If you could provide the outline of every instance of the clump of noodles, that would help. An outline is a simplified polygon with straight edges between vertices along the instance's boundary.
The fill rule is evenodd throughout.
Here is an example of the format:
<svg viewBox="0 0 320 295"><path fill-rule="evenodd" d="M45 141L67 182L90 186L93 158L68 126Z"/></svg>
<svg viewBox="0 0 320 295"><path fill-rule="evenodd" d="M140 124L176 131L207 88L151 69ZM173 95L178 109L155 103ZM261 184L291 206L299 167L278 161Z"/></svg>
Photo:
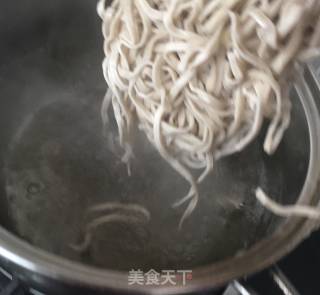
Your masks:
<svg viewBox="0 0 320 295"><path fill-rule="evenodd" d="M104 48L105 56L103 67L104 76L109 88L102 107L102 117L105 124L108 120L108 108L112 105L119 132L120 143L125 149L124 162L129 162L132 152L130 146L130 134L135 125L145 132L150 142L154 145L161 155L190 185L190 192L174 205L177 206L189 202L180 224L190 215L195 208L199 199L198 186L213 169L214 161L242 150L256 138L265 120L270 122L263 146L266 153L271 154L276 150L290 122L290 101L288 97L287 76L288 70L296 58L310 54L320 39L315 28L320 10L319 1L313 0L115 0L108 7L105 0L101 0L98 5L98 12L103 21ZM199 175L193 172L200 169Z"/></svg>
<svg viewBox="0 0 320 295"><path fill-rule="evenodd" d="M109 202L93 206L89 210L88 214L97 213L102 213L100 217L92 218L90 222L88 222L85 228L85 233L83 242L80 244L70 245L71 248L77 252L83 252L87 250L90 246L92 241L93 235L95 230L100 227L107 224L121 223L128 224L142 224L140 225L147 224L150 220L150 212L145 208L140 205L134 204L125 204L114 202Z"/></svg>

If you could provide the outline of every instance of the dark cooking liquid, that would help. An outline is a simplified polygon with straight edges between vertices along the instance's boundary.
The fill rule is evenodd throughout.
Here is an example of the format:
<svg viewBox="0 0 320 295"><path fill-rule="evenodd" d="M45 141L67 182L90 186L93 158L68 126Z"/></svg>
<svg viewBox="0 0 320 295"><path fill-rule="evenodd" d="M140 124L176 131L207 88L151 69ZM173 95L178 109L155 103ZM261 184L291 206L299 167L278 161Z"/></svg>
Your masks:
<svg viewBox="0 0 320 295"><path fill-rule="evenodd" d="M183 268L206 264L231 255L249 246L255 241L266 234L272 223L272 218L254 199L253 191L256 185L261 183L265 185L270 181L275 191L282 181L281 171L272 177L268 173L261 145L255 144L251 147L247 157L244 153L217 163L213 174L201 185L200 202L192 216L186 221L182 230L178 231L178 224L185 208L173 209L172 204L187 193L188 185L158 154L146 140L143 134L137 133L133 141L135 157L132 163L132 177L128 176L126 165L121 160L123 153L117 142L117 132L114 126L103 135L99 113L100 99L72 99L68 98L47 103L26 118L12 142L6 165L7 191L11 212L18 234L34 245L63 256L100 266L117 269L146 268ZM151 212L151 223L139 225L135 224L113 223L101 227L96 231L90 248L85 253L80 254L71 249L70 245L82 242L87 215L87 210L90 206L107 201L117 201L141 204Z"/></svg>

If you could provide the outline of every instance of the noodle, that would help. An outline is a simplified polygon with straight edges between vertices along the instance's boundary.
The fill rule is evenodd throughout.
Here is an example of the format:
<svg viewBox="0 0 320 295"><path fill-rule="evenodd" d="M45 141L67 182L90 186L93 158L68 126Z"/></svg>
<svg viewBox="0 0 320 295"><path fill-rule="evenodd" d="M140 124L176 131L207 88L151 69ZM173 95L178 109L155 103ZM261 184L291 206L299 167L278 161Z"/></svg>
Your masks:
<svg viewBox="0 0 320 295"><path fill-rule="evenodd" d="M317 208L313 208L309 206L297 205L285 205L285 206L278 204L272 200L263 192L261 188L256 189L256 196L260 203L269 210L274 213L280 216L286 217L290 216L294 216L307 217L311 219L319 219L320 217L320 210Z"/></svg>
<svg viewBox="0 0 320 295"><path fill-rule="evenodd" d="M103 29L105 58L103 64L104 76L109 88L102 107L102 116L104 124L108 124L108 108L112 105L119 132L119 140L125 151L123 161L129 164L132 153L130 146L130 135L135 125L146 133L148 139L161 155L190 185L189 193L174 205L178 206L189 202L180 222L180 228L184 221L194 210L199 199L198 186L213 169L214 161L245 149L256 137L260 131L264 121L270 121L263 148L270 155L275 152L290 121L290 102L286 84L287 74L297 56L302 56L319 45L319 34L312 25L319 27L318 17L320 10L319 2L315 0L197 0L115 0L107 7L105 0L100 0L97 10L103 21ZM201 174L196 177L193 170L202 169Z"/></svg>
<svg viewBox="0 0 320 295"><path fill-rule="evenodd" d="M93 232L100 226L112 223L138 224L144 224L149 222L150 218L150 214L148 210L143 207L139 205L133 204L126 204L116 203L111 202L97 205L90 208L89 212L91 213L105 211L114 211L109 214L104 214L100 217L94 218L86 225L84 239L82 243L78 245L70 245L70 247L77 252L82 252L86 251L89 247L91 243L93 236Z"/></svg>

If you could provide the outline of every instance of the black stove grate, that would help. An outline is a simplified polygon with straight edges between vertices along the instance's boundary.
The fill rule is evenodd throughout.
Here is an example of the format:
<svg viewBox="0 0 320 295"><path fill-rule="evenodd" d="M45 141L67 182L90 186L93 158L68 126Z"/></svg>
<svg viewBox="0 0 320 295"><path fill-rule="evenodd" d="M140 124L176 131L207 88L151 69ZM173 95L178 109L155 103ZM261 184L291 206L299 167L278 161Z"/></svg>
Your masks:
<svg viewBox="0 0 320 295"><path fill-rule="evenodd" d="M0 269L0 295L31 295L31 293L27 291L27 290L19 281L19 280L13 277L7 272L1 268Z"/></svg>
<svg viewBox="0 0 320 295"><path fill-rule="evenodd" d="M6 285L5 285L3 289L0 293L0 295L29 295L24 289L21 284L20 284L18 280L15 279L11 281Z"/></svg>

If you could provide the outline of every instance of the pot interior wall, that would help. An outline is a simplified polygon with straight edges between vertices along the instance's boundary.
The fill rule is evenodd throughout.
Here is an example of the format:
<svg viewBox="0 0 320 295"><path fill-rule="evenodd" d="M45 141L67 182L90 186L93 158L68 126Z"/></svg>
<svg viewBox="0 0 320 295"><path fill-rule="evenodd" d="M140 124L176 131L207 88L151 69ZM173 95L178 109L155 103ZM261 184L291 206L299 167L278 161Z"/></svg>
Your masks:
<svg viewBox="0 0 320 295"><path fill-rule="evenodd" d="M245 249L272 232L281 221L268 212L257 203L254 197L254 189L260 185L279 200L289 203L295 202L302 187L307 169L309 149L306 121L299 103L294 98L293 121L279 149L273 157L266 156L262 149L262 136L245 151L216 163L214 171L201 187L199 204L193 215L186 221L182 230L178 231L178 224L184 208L174 209L170 206L187 192L189 186L168 165L149 144L143 134L137 132L133 137L134 159L132 165L132 176L128 177L127 168L121 161L122 151L118 145L116 128L112 122L107 130L103 130L100 118L100 107L106 88L101 69L101 62L103 58L100 20L97 16L94 1L32 0L25 2L12 0L0 2L0 133L1 137L0 148L0 222L6 228L35 246L68 258L103 267L115 269L142 268L146 269L183 268L209 264L225 258ZM151 212L151 223L141 225L133 224L115 223L99 227L88 250L83 253L76 252L69 245L82 242L89 207L107 201L117 201L141 204Z"/></svg>

